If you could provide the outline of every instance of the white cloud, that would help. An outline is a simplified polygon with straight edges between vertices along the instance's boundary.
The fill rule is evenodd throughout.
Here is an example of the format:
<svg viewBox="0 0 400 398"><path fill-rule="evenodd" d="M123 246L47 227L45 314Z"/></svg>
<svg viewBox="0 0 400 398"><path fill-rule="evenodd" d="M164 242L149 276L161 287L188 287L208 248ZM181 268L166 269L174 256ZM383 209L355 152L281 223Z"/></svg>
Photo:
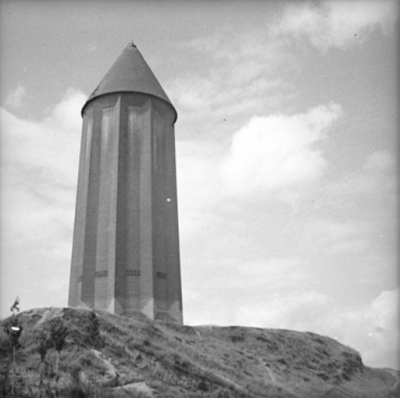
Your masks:
<svg viewBox="0 0 400 398"><path fill-rule="evenodd" d="M366 206L370 209L364 214L362 220L370 222L370 227L376 226L384 222L391 220L385 227L393 225L392 221L397 207L397 186L396 161L395 156L390 152L385 150L370 153L365 157L364 162L359 165L357 171L340 174L336 180L330 183L323 198L325 203L328 204L332 211L336 208L346 207L353 210L353 214L348 216L354 218L355 214Z"/></svg>
<svg viewBox="0 0 400 398"><path fill-rule="evenodd" d="M279 103L284 99L290 98L293 94L289 93L290 85L279 79L268 78L266 74L253 75L244 73L250 68L263 69L261 65L254 65L250 66L242 62L240 66L236 65L234 68L228 67L229 73L225 70L225 65L208 76L195 75L178 78L171 84L171 96L176 104L185 110L180 114L184 119L189 117L200 119L203 126L206 121L215 120L219 121L223 118L230 118L257 112L270 105Z"/></svg>
<svg viewBox="0 0 400 398"><path fill-rule="evenodd" d="M309 220L304 231L306 239L311 243L330 254L336 255L349 252L361 253L367 248L368 242L366 238L366 232L369 231L370 226L368 223L357 220L348 220L342 221L331 219L318 218Z"/></svg>
<svg viewBox="0 0 400 398"><path fill-rule="evenodd" d="M313 291L295 291L283 294L276 293L267 298L263 296L262 303L254 303L250 305L241 306L235 318L236 324L244 324L256 327L281 328L303 331L310 331L335 338L341 343L349 345L361 353L364 363L369 366L390 366L399 369L399 349L398 342L399 332L397 310L399 294L399 289L391 291L384 291L362 308L351 308L324 293Z"/></svg>
<svg viewBox="0 0 400 398"><path fill-rule="evenodd" d="M27 178L27 184L32 186L33 182L31 174L43 184L53 183L67 185L72 185L76 183L74 175L77 175L76 164L71 162L71 156L76 156L79 143L79 136L81 128L80 110L85 100L85 95L77 91L69 90L64 98L57 106L50 110L48 116L40 122L29 121L20 119L3 109L1 111L2 148L1 153L4 164L3 171L5 180L15 184L15 177Z"/></svg>
<svg viewBox="0 0 400 398"><path fill-rule="evenodd" d="M239 267L238 271L242 276L239 282L242 283L242 277L249 277L249 280L256 284L263 283L267 280L272 284L276 285L281 284L285 280L287 280L287 275L295 273L296 277L295 280L299 281L304 278L304 274L301 269L298 258L294 257L284 257L280 258L272 258L262 262L248 263L244 268L243 266Z"/></svg>
<svg viewBox="0 0 400 398"><path fill-rule="evenodd" d="M332 300L325 294L314 291L294 291L287 294L282 294L276 293L270 296L263 304L250 307L244 305L239 311L239 317L247 324L254 326L262 325L271 328L287 328L297 330L309 330L315 325L316 321L326 313L326 309L332 304Z"/></svg>
<svg viewBox="0 0 400 398"><path fill-rule="evenodd" d="M181 114L183 120L188 118L198 120L204 125L204 121L219 121L256 113L261 113L266 107L275 109L280 106L282 102L293 97L293 88L290 82L284 80L282 71L294 68L295 63L291 62L293 55L283 50L283 43L279 40L269 40L268 30L254 27L250 32L243 32L237 38L233 30L223 30L212 36L194 40L186 44L188 48L201 54L202 62L208 61L207 68L200 68L196 71L196 64L191 73L179 77L169 83L171 97L176 104L185 110Z"/></svg>
<svg viewBox="0 0 400 398"><path fill-rule="evenodd" d="M384 334L386 333L390 334L390 341L395 337L394 332L398 326L398 313L399 293L399 289L391 291L384 291L377 297L373 300L365 315L368 322L374 323L374 331L370 334L380 334L379 339L381 344L384 343Z"/></svg>
<svg viewBox="0 0 400 398"><path fill-rule="evenodd" d="M210 79L191 76L187 76L189 77L176 79L171 90L176 98L180 105L190 110L198 110L205 107L208 107L210 103L216 94L216 85L211 82Z"/></svg>
<svg viewBox="0 0 400 398"><path fill-rule="evenodd" d="M177 159L177 173L179 217L179 221L181 241L186 241L191 239L193 233L197 233L200 228L205 229L212 222L214 217L210 213L210 209L221 199L220 183L218 175L215 171L218 168L220 156L220 148L213 145L212 141L200 140L181 141L177 141L176 145Z"/></svg>
<svg viewBox="0 0 400 398"><path fill-rule="evenodd" d="M317 48L324 53L332 47L343 49L362 43L373 30L380 29L387 35L391 34L398 14L398 1L387 0L379 1L374 0L352 1L338 1L333 0L316 3L307 2L295 3L289 3L278 24L271 28L275 33L286 36L292 36L297 39L306 38Z"/></svg>
<svg viewBox="0 0 400 398"><path fill-rule="evenodd" d="M16 109L21 107L26 96L26 92L25 87L21 84L19 84L15 89L9 92L6 98L5 102L5 106L10 108L12 109Z"/></svg>
<svg viewBox="0 0 400 398"><path fill-rule="evenodd" d="M395 169L395 162L396 164L395 157L388 151L375 151L367 156L363 168L368 171L377 172L379 173L384 172L393 172Z"/></svg>
<svg viewBox="0 0 400 398"><path fill-rule="evenodd" d="M35 306L36 302L42 305L47 302L53 305L65 305L66 291L61 296L58 291L46 289L40 281L46 280L46 287L62 279L67 285L70 260L78 165L81 124L80 110L86 98L83 93L70 89L58 105L48 111L47 116L41 121L37 122L21 119L3 109L0 109L2 139L1 154L2 163L1 174L2 187L1 192L1 261L2 265L1 286L1 306L7 305L18 294L24 302L24 291L31 299L31 303L22 302L22 306Z"/></svg>
<svg viewBox="0 0 400 398"><path fill-rule="evenodd" d="M294 186L300 183L306 183L318 179L324 172L327 166L322 150L317 147L318 143L326 137L326 131L336 119L340 117L342 113L340 105L331 103L327 106L321 106L311 109L307 113L292 115L271 115L263 117L254 117L233 136L232 143L229 156L222 166L221 173L228 190L234 194L253 194L259 191L273 191Z"/></svg>
<svg viewBox="0 0 400 398"><path fill-rule="evenodd" d="M352 327L345 329L347 334L343 337L345 342L357 348L362 352L365 363L378 367L389 366L400 369L399 357L400 359L399 340L400 334L398 318L399 288L391 291L383 291L359 312L348 312L349 323Z"/></svg>

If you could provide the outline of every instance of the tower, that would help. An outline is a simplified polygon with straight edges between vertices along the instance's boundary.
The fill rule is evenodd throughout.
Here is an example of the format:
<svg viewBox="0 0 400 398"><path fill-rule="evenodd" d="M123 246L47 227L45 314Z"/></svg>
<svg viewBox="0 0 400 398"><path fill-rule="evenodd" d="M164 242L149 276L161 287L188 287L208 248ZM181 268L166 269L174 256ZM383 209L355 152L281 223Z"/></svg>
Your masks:
<svg viewBox="0 0 400 398"><path fill-rule="evenodd" d="M82 110L83 123L73 244L68 306L102 309L116 314L131 315L144 315L151 319L159 319L183 323L179 246L174 129L177 113L158 81L134 44L130 44L123 51L86 102Z"/></svg>

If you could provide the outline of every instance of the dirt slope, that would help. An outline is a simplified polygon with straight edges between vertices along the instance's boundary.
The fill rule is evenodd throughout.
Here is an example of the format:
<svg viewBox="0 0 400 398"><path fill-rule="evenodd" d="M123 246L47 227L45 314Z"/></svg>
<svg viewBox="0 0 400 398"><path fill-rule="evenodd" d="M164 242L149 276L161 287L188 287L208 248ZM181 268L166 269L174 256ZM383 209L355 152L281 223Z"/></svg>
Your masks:
<svg viewBox="0 0 400 398"><path fill-rule="evenodd" d="M0 344L0 396L10 396L12 385L19 397L39 397L41 389L43 397L57 393L59 397L77 396L84 397L208 397L231 398L236 397L317 398L369 398L399 397L399 373L390 369L373 369L364 366L358 353L332 339L311 333L304 333L287 330L211 326L191 327L117 316L99 311L94 312L99 323L100 338L94 340L90 330L90 311L65 308L48 308L26 311L16 316L24 329L19 341L22 346L16 350L16 366L13 370L12 355L8 355L8 337L1 327ZM60 353L59 370L57 376L56 365L57 352L53 347L48 350L42 365L43 382L39 390L41 361L37 348L41 331L46 331L57 318L61 319L67 330L66 343ZM7 326L10 319L1 322Z"/></svg>

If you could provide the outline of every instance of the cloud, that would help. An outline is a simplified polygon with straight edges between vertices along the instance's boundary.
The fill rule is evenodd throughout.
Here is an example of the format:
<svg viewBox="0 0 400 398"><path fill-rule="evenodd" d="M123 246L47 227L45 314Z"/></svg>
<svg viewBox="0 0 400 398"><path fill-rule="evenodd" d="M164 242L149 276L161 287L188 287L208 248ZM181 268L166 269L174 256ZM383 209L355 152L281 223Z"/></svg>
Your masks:
<svg viewBox="0 0 400 398"><path fill-rule="evenodd" d="M283 78L283 71L290 70L294 67L295 63L291 62L293 55L284 50L282 40L269 40L268 31L264 28L254 27L248 32L241 32L240 36L236 36L235 29L224 29L212 36L193 40L183 45L196 56L200 55L199 60L202 66L206 61L206 67L199 68L197 64L193 66L190 73L184 74L168 83L170 96L176 105L182 109L180 123L189 119L191 123L190 130L193 136L194 125L193 120L201 120L201 125L206 127L209 122L213 122L213 129L225 129L215 123L230 121L256 113L262 113L267 108L277 109L284 101L290 100L295 94L291 83Z"/></svg>
<svg viewBox="0 0 400 398"><path fill-rule="evenodd" d="M193 76L188 76L185 78L179 78L175 80L172 90L174 90L174 95L177 99L180 105L189 110L194 110L208 107L210 103L216 94L216 85L211 82L210 79Z"/></svg>
<svg viewBox="0 0 400 398"><path fill-rule="evenodd" d="M207 229L209 225L214 219L211 210L221 199L220 183L218 175L215 171L219 166L220 153L221 149L212 142L205 140L196 139L187 141L183 140L176 143L177 161L177 180L179 199L179 220L181 241L191 240L193 233L198 233L200 229Z"/></svg>
<svg viewBox="0 0 400 398"><path fill-rule="evenodd" d="M348 344L352 345L363 352L364 361L368 364L379 367L388 366L399 369L400 365L399 360L400 356L399 343L399 338L400 334L398 318L399 288L389 291L383 291L359 312L348 311L347 315L349 322L353 327L347 329L343 340ZM359 328L356 329L357 324Z"/></svg>
<svg viewBox="0 0 400 398"><path fill-rule="evenodd" d="M16 109L21 107L26 96L26 92L25 87L21 84L19 84L15 89L9 92L6 98L5 102L5 106L12 109Z"/></svg>
<svg viewBox="0 0 400 398"><path fill-rule="evenodd" d="M376 226L386 221L386 228L392 224L393 219L393 215L396 210L397 202L397 187L396 160L394 155L389 150L371 152L365 156L364 161L355 171L341 174L335 180L331 181L323 198L325 203L334 211L335 208L347 207L353 214L347 213L347 216L353 218L360 214L363 209L367 208L370 210L362 215L364 221L368 221L372 224Z"/></svg>
<svg viewBox="0 0 400 398"><path fill-rule="evenodd" d="M50 179L58 184L75 184L71 170L76 166L70 162L71 153L76 153L77 143L81 128L80 109L85 100L85 95L77 91L69 90L66 95L58 105L48 111L48 115L41 121L37 122L20 119L1 108L1 120L3 133L1 154L5 165L5 178L9 177L8 173L12 171L21 175L30 173Z"/></svg>
<svg viewBox="0 0 400 398"><path fill-rule="evenodd" d="M290 293L283 295L279 293L275 293L269 297L267 303L251 308L256 311L252 312L247 306L243 306L240 310L240 317L243 317L247 323L253 326L262 325L267 325L272 328L288 328L296 330L308 330L314 326L317 319L321 317L326 311L327 307L332 304L332 300L326 294L314 291L294 291Z"/></svg>
<svg viewBox="0 0 400 398"><path fill-rule="evenodd" d="M318 187L318 191L308 190L309 198L313 199L312 211L303 220L304 228L302 236L306 247L313 247L325 256L329 255L334 257L357 255L359 260L365 256L371 256L373 252L377 251L383 236L387 239L395 239L396 229L393 220L397 205L397 192L395 158L393 154L388 151L376 151L366 155L363 162L357 165L357 169L353 172L343 173L324 179ZM382 253L391 257L393 248L386 246ZM302 202L307 201L307 195L302 195ZM342 262L347 260L342 257ZM388 240L386 244L390 245Z"/></svg>
<svg viewBox="0 0 400 398"><path fill-rule="evenodd" d="M322 150L318 148L318 143L326 137L326 132L333 122L341 116L342 112L340 105L332 103L327 106L322 105L312 109L303 114L287 115L280 114L261 117L252 117L249 122L236 133L233 137L229 155L221 168L221 174L228 190L235 195L252 194L257 192L274 191L313 181L322 176L327 166Z"/></svg>
<svg viewBox="0 0 400 398"><path fill-rule="evenodd" d="M284 294L276 293L264 298L260 302L241 306L236 315L236 324L244 324L256 327L280 328L304 331L310 331L335 338L341 343L351 346L362 353L363 360L366 365L378 367L383 366L390 366L399 369L399 347L398 342L399 332L397 310L399 294L399 288L391 291L383 291L366 305L362 307L352 308L322 292L314 291L300 291L285 292Z"/></svg>
<svg viewBox="0 0 400 398"><path fill-rule="evenodd" d="M347 219L343 221L336 219L320 218L316 217L308 222L305 228L305 237L309 243L313 244L317 247L324 250L331 255L336 255L344 253L361 253L368 247L368 242L366 238L366 234L370 227L368 223L357 220L351 220Z"/></svg>
<svg viewBox="0 0 400 398"><path fill-rule="evenodd" d="M53 305L65 305L58 291L51 290L50 286L63 281L65 295L67 290L77 178L81 124L80 110L86 98L84 94L71 88L57 106L48 110L46 117L40 121L33 121L20 119L4 109L0 109L0 115L2 136L1 157L2 161L1 176L2 185L1 194L1 261L2 265L1 286L1 302L3 307L18 294L24 302L24 293L34 301L21 304L35 307L35 302L40 303L47 302Z"/></svg>
<svg viewBox="0 0 400 398"><path fill-rule="evenodd" d="M364 42L370 33L379 28L386 35L392 34L398 11L398 2L389 0L379 1L374 0L354 1L333 1L313 2L289 3L279 21L271 30L276 34L288 37L293 37L297 40L307 38L313 46L323 52L331 48L338 48L344 50Z"/></svg>
<svg viewBox="0 0 400 398"><path fill-rule="evenodd" d="M394 172L396 163L395 158L389 151L375 151L367 156L363 167L366 171L373 172L383 173L388 172Z"/></svg>

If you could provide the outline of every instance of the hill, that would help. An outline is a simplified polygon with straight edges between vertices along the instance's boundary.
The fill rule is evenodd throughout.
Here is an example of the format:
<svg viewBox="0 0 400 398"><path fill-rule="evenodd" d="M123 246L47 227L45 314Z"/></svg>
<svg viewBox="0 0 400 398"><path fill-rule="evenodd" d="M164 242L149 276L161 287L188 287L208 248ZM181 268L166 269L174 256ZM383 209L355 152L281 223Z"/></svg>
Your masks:
<svg viewBox="0 0 400 398"><path fill-rule="evenodd" d="M330 338L307 332L243 327L185 326L154 321L112 315L105 312L66 308L46 308L26 311L3 321L0 333L0 396L10 396L13 387L17 397L57 396L62 397L175 397L253 398L260 397L291 398L345 398L379 398L399 396L399 372L389 369L375 369L364 366L359 354L354 350ZM16 352L14 370L12 352L7 334L3 330L9 328L12 319L17 319L23 329ZM55 341L49 337L60 324L65 328L54 332L63 339L62 330L66 332L65 344L60 350L58 366L56 349L46 343Z"/></svg>

